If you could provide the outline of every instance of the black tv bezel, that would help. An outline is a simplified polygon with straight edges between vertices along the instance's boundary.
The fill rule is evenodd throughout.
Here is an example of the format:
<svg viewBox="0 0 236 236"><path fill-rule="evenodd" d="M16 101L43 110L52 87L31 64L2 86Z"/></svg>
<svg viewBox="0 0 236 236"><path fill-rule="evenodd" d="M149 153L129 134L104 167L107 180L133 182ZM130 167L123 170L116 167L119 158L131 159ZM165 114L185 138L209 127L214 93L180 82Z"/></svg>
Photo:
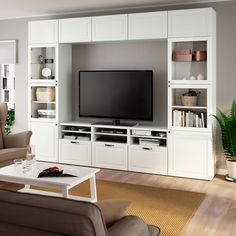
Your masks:
<svg viewBox="0 0 236 236"><path fill-rule="evenodd" d="M94 118L103 118L117 120L132 120L139 121L137 120L144 121L153 121L153 70L79 70L79 84L78 82L79 90L79 97L78 95L79 101L79 117ZM80 94L80 73L83 72L132 72L130 71L135 72L151 72L151 108L151 117L147 118L148 119L139 118L127 117L128 118L121 117L103 116L85 115L81 115L80 110L80 103L81 99Z"/></svg>

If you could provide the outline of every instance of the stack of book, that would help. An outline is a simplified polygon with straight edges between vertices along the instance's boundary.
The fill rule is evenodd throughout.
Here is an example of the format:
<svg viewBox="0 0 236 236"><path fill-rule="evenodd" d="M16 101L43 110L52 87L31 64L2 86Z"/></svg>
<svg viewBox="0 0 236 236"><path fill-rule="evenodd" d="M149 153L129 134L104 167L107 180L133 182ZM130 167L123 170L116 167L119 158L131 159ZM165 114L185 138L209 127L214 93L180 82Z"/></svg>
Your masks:
<svg viewBox="0 0 236 236"><path fill-rule="evenodd" d="M202 113L198 113L190 111L176 110L174 110L173 113L173 126L180 127L189 127L206 128L205 115L202 111Z"/></svg>

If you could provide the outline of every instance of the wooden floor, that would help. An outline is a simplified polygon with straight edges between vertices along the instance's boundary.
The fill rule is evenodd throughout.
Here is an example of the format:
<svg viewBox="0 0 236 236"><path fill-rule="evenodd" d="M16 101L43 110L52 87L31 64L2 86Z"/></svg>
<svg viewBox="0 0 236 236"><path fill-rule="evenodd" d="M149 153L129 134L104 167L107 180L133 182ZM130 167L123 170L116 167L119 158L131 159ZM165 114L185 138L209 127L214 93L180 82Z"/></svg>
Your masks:
<svg viewBox="0 0 236 236"><path fill-rule="evenodd" d="M201 192L206 194L206 197L184 230L182 235L187 236L236 236L236 183L226 182L222 176L217 176L211 181L204 181L191 179L171 177L163 176L120 171L108 170L102 170L97 175L97 179L106 180L144 185L165 188L182 190L196 192ZM0 182L0 187L4 187L11 188L9 183Z"/></svg>
<svg viewBox="0 0 236 236"><path fill-rule="evenodd" d="M182 235L187 236L236 236L236 183L226 182L222 176L217 176L211 181L205 181L190 179L145 174L110 170L102 170L97 176L98 179L130 183L157 187L174 189L205 193L206 197L186 227Z"/></svg>

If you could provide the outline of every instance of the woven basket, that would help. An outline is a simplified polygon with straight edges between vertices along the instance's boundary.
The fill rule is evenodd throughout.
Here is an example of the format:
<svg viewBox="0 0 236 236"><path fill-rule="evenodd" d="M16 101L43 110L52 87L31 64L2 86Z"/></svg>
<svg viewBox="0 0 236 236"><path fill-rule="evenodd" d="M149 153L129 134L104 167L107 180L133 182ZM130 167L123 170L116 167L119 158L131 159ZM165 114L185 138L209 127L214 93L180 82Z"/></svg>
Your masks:
<svg viewBox="0 0 236 236"><path fill-rule="evenodd" d="M195 106L197 105L198 97L196 96L189 96L185 95L184 97L182 94L181 98L181 102L183 106Z"/></svg>
<svg viewBox="0 0 236 236"><path fill-rule="evenodd" d="M53 88L48 87L44 87L42 88L37 88L36 91L36 100L39 101L46 102L50 102L55 101L55 89Z"/></svg>

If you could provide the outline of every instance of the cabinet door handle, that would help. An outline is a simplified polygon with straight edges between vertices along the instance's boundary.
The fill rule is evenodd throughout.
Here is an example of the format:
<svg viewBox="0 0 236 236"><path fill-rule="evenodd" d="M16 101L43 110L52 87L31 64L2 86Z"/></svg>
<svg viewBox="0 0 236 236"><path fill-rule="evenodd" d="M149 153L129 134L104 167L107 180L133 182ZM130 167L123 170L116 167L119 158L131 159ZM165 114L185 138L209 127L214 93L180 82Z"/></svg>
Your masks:
<svg viewBox="0 0 236 236"><path fill-rule="evenodd" d="M142 149L147 150L152 150L152 148L144 147L142 147Z"/></svg>
<svg viewBox="0 0 236 236"><path fill-rule="evenodd" d="M79 144L79 142L72 141L69 143L75 144Z"/></svg>
<svg viewBox="0 0 236 236"><path fill-rule="evenodd" d="M105 146L110 147L114 147L114 145L112 144L105 144Z"/></svg>

